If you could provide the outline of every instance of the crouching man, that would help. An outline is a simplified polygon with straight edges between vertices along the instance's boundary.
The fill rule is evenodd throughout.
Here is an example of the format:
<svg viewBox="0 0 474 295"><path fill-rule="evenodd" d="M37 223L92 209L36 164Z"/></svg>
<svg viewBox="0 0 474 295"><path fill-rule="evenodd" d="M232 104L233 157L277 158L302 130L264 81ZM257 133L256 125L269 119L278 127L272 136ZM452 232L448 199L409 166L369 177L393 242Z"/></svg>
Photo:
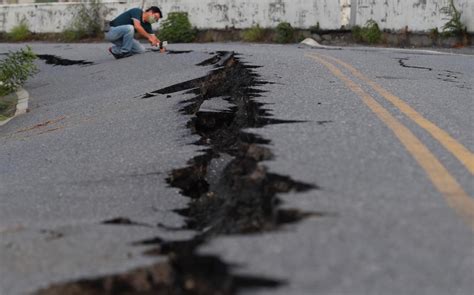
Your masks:
<svg viewBox="0 0 474 295"><path fill-rule="evenodd" d="M117 59L132 56L130 55L142 53L145 51L145 47L134 38L136 32L140 35L148 40L153 47L159 45L159 40L152 31L152 24L158 21L162 16L161 10L157 6L153 6L144 11L139 8L134 8L124 12L111 21L109 30L105 35L105 39L113 43L113 47L109 48L109 52Z"/></svg>

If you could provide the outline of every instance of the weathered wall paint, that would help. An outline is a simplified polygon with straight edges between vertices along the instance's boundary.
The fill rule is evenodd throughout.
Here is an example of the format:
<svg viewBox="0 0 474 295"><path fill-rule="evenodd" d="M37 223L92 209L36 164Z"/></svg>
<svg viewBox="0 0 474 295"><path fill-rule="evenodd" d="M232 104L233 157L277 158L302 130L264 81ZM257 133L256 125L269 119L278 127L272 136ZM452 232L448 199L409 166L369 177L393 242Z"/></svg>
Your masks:
<svg viewBox="0 0 474 295"><path fill-rule="evenodd" d="M393 29L397 30L405 28L407 25L409 30L414 31L428 31L434 28L441 28L447 21L447 16L440 12L441 8L448 6L449 0L361 0L352 0L356 3L355 12L355 18L354 22L359 25L364 25L368 20L372 19L376 21L382 29ZM470 32L474 32L474 0L454 0L455 6L462 12L461 19L464 24L466 24Z"/></svg>
<svg viewBox="0 0 474 295"><path fill-rule="evenodd" d="M411 31L428 31L435 27L440 28L446 21L446 16L439 12L440 8L447 5L448 0L323 0L147 0L145 6L157 5L162 8L165 14L175 11L185 11L189 13L191 23L199 29L247 28L257 24L263 27L275 27L279 22L286 21L299 28L307 28L315 25L319 22L321 29L338 29L345 25L364 25L367 20L372 19L378 22L381 28L399 30L408 26ZM31 31L40 33L53 32L62 32L70 23L78 6L78 3L46 3L38 4L0 5L0 31L8 32L24 18L27 22ZM104 16L110 20L120 13L130 8L141 6L142 0L106 2L107 11ZM474 0L455 0L456 5L463 11L463 20L467 25L470 32L474 32Z"/></svg>
<svg viewBox="0 0 474 295"><path fill-rule="evenodd" d="M77 3L40 3L36 4L1 5L0 6L0 32L9 32L13 27L17 25L23 20L28 24L30 31L37 33L54 33L63 32L66 28L70 26L71 22L75 15L79 6ZM122 12L132 6L123 3L113 2L106 5L106 13L105 17L111 18L112 16Z"/></svg>
<svg viewBox="0 0 474 295"><path fill-rule="evenodd" d="M165 11L165 13L176 11L185 11L189 12L190 21L198 28L209 28L222 29L231 27L236 28L247 28L257 24L263 27L274 27L284 20L296 27L303 28L313 26L319 21L321 26L332 28L340 28L341 24L339 0L225 0L155 0L146 2L146 6L153 4L157 5Z"/></svg>
<svg viewBox="0 0 474 295"><path fill-rule="evenodd" d="M262 27L274 27L283 21L290 22L294 27L305 28L315 25L319 21L321 27L336 29L341 27L339 0L314 0L310 1L304 0L147 0L145 6L157 5L166 13L177 11L185 11L189 13L191 23L199 29L247 28L258 24ZM24 18L26 18L32 32L61 32L69 23L78 4L70 3L50 3L42 4L0 5L0 31L9 31ZM141 7L142 0L137 1L119 2L110 2L105 4L110 11L105 15L108 20L112 19L119 13L133 7Z"/></svg>

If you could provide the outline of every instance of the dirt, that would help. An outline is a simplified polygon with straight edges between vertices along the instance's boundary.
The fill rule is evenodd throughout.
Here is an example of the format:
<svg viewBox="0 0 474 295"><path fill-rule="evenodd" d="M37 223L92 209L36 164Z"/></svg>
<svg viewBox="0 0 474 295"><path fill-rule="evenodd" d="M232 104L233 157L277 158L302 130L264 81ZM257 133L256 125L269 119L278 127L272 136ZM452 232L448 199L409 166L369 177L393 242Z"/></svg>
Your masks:
<svg viewBox="0 0 474 295"><path fill-rule="evenodd" d="M50 120L45 121L37 124L33 126L21 129L15 132L18 133L26 132L42 128L58 123L62 121L67 118L64 116L60 116L60 117Z"/></svg>

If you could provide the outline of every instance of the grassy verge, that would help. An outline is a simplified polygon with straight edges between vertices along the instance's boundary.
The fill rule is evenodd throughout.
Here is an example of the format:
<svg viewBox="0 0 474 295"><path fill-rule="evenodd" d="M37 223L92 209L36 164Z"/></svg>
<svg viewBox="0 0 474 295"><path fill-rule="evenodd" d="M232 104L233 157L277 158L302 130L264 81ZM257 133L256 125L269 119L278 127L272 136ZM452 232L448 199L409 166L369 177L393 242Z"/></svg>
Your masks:
<svg viewBox="0 0 474 295"><path fill-rule="evenodd" d="M261 28L263 34L257 30L247 34L247 30L231 29L195 30L196 38L192 41L196 43L219 42L243 42L276 43L276 33L274 29ZM370 43L360 40L360 32L356 32L359 27L352 34L352 38L349 30L322 30L314 31L307 29L294 28L294 42L302 40L307 37L311 37L315 34L324 38L315 40L324 45L336 45L341 46L355 44L362 44L366 45ZM43 42L66 43L100 43L105 42L103 35L85 38L71 42L64 37L64 33L31 33L27 40L22 42ZM388 46L405 47L409 46L420 47L414 43L410 43L414 40L407 39L404 32L387 31L382 33L381 39L374 45L383 46ZM448 38L444 37L442 33L434 29L428 32L409 33L410 36L419 37L424 35L434 40L429 46L445 48L450 48L455 47ZM467 32L464 37L462 44L466 46L473 44L474 37L474 33ZM6 34L0 32L0 44L3 42L13 42L6 38ZM369 34L370 40L377 39L377 32L374 39L373 34ZM404 39L403 43L400 39Z"/></svg>
<svg viewBox="0 0 474 295"><path fill-rule="evenodd" d="M7 53L6 57L0 60L0 112L1 120L4 120L15 115L18 98L16 91L22 87L29 77L33 76L38 71L34 61L37 57L28 45L25 49L21 49L17 51Z"/></svg>

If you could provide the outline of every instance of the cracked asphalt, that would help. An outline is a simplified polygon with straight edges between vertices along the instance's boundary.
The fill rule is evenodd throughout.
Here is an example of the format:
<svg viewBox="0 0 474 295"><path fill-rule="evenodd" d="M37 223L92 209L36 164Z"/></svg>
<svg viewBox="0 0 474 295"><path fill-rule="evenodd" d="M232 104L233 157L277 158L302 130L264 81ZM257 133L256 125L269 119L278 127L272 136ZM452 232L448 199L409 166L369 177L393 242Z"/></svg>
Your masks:
<svg viewBox="0 0 474 295"><path fill-rule="evenodd" d="M213 66L195 67L217 50L235 51L244 63L261 66L255 70L264 81L273 82L258 87L265 92L258 98L276 119L302 121L298 123L270 125L250 131L268 139L275 158L264 163L272 173L291 176L294 180L317 185L320 189L306 192L281 194L282 207L324 213L284 227L280 230L261 234L220 236L201 247L198 252L218 255L227 263L239 265L233 272L285 281L284 285L275 289L245 290L246 294L326 294L331 295L394 294L471 294L474 289L474 237L469 212L474 194L474 181L469 160L474 148L473 55L365 48L314 49L292 45L204 44L179 44L169 46L175 50L194 50L188 53L164 55L152 52L116 61L107 52L107 44L38 44L31 44L37 54L53 54L67 59L91 61L93 65L52 66L38 60L40 72L24 86L30 94L30 112L13 120L0 130L0 294L27 294L55 283L118 273L161 260L141 255L146 246L131 246L133 242L157 236L172 239L187 239L195 234L190 231L171 231L157 225L175 228L184 225L184 219L172 210L187 207L188 199L165 183L170 170L185 166L188 160L199 154L202 147L192 145L199 138L186 128L187 116L179 113L180 103L191 94L177 93L146 99L139 98L148 92L205 75ZM465 192L464 198L451 199L436 187L437 178L432 178L390 128L368 107L354 90L358 86L373 98L428 148ZM468 150L466 165L405 113L388 101L365 81L330 59L355 85L351 86L314 57L329 56L350 64L374 82L402 100ZM106 225L101 222L119 217L127 218L141 225ZM22 44L1 44L0 53L19 48Z"/></svg>

